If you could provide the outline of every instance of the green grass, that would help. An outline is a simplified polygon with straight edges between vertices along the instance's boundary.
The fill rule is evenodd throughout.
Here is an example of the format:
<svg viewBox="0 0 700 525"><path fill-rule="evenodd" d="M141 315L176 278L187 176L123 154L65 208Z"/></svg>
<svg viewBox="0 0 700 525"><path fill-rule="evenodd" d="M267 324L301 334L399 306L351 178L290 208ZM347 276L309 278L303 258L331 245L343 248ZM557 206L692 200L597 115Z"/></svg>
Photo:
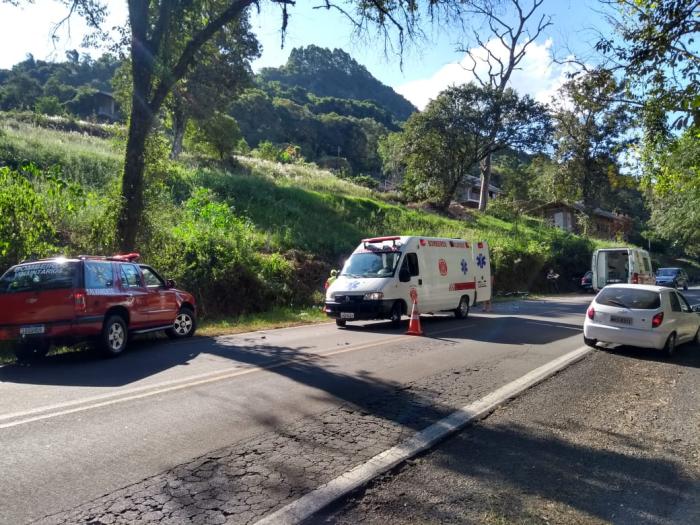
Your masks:
<svg viewBox="0 0 700 525"><path fill-rule="evenodd" d="M496 278L496 287L501 290L521 290L542 288L547 267L554 267L562 277L562 286L589 269L591 252L596 248L615 245L619 243L585 239L553 228L534 218L521 218L516 224L474 211L458 221L414 206L405 206L391 201L390 196L354 184L309 164L280 164L248 157L237 157L238 167L234 169L199 167L192 157L186 157L186 162L164 170L157 180L168 194L155 204L147 221L152 231L140 247L143 253L164 253L163 246L149 239L175 240L163 233L186 217L183 206L196 186L207 188L253 228L252 237L260 239L260 250L269 253L303 252L334 266L338 266L364 237L385 234L455 237L489 241ZM69 133L45 129L0 115L0 163L31 161L41 166L60 165L71 178L96 188L114 188L121 171L122 151L113 141L76 133ZM90 224L81 225L92 215L85 209L69 223L72 231L95 232L94 224L101 224L95 216ZM99 239L99 235L85 233L81 239L80 251L90 250L90 239ZM178 257L178 250L166 250L168 257ZM173 260L169 267L187 267Z"/></svg>
<svg viewBox="0 0 700 525"><path fill-rule="evenodd" d="M208 319L203 321L198 328L197 334L201 336L214 336L280 328L328 322L328 318L321 308L315 306L301 309L287 308L276 308L266 312L256 313L243 315L237 318L219 319Z"/></svg>
<svg viewBox="0 0 700 525"><path fill-rule="evenodd" d="M120 174L123 160L123 152L115 142L80 133L57 131L40 127L5 116L0 113L0 164L15 167L32 162L43 169L58 165L62 167L63 175L72 180L95 187L103 186Z"/></svg>

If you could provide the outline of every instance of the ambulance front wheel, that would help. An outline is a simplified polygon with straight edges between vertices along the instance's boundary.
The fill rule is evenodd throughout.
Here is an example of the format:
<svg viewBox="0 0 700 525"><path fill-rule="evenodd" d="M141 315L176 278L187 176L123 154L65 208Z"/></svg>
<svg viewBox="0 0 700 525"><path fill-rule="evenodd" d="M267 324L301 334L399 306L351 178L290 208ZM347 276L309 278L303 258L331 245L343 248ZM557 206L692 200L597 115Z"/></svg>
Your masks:
<svg viewBox="0 0 700 525"><path fill-rule="evenodd" d="M469 313L470 306L469 301L469 296L462 296L459 303L458 307L454 311L455 317L458 319L463 319L468 317Z"/></svg>
<svg viewBox="0 0 700 525"><path fill-rule="evenodd" d="M396 328L400 326L401 321L403 313L403 307L401 302L397 301L393 304L391 312L390 319L392 327Z"/></svg>

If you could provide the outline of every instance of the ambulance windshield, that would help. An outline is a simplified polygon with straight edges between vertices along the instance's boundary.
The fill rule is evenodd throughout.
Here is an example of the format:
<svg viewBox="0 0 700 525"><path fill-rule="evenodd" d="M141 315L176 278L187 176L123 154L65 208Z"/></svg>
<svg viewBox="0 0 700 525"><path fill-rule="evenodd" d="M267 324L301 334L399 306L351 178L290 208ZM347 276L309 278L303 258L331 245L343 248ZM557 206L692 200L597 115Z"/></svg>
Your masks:
<svg viewBox="0 0 700 525"><path fill-rule="evenodd" d="M378 278L393 277L399 262L402 253L398 251L367 251L353 254L348 260L342 270L341 275L353 278Z"/></svg>

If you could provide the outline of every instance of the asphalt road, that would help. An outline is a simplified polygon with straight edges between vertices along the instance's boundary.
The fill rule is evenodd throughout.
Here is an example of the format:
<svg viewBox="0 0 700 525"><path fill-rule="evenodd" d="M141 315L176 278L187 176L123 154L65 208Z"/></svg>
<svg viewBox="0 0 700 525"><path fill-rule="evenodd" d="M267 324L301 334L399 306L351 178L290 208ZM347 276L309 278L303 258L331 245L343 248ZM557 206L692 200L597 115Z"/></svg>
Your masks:
<svg viewBox="0 0 700 525"><path fill-rule="evenodd" d="M197 338L185 342L144 341L118 359L105 360L87 352L53 356L34 366L5 366L0 369L0 468L0 523L23 523L51 516L49 522L87 521L122 496L128 501L120 512L123 522L142 520L156 522L167 516L158 507L159 498L138 498L138 490L163 490L161 475L171 480L180 476L200 480L203 457L221 458L247 454L241 475L253 496L217 516L242 523L251 521L388 446L469 400L476 398L581 345L582 316L591 296L581 296L542 301L496 304L492 314L476 312L461 322L448 317L423 318L426 337L403 336L406 326L394 331L385 322L357 323L345 331L328 324L215 338ZM298 465L300 474L286 473L278 484L285 485L272 499L256 483L256 465L268 465L264 490L276 490L271 448L286 449L292 461L306 454L321 461L320 466ZM197 509L213 505L179 502L190 509L182 522L192 519ZM302 448L323 433L323 447ZM236 461L226 466L230 477ZM219 501L226 502L225 493L218 491Z"/></svg>
<svg viewBox="0 0 700 525"><path fill-rule="evenodd" d="M526 393L481 422L463 430L423 456L411 461L309 519L308 524L404 524L443 523L493 525L506 523L551 524L696 524L700 523L700 397L700 347L696 344L683 345L671 361L655 351L621 347L598 351ZM686 294L693 304L700 302L698 289Z"/></svg>

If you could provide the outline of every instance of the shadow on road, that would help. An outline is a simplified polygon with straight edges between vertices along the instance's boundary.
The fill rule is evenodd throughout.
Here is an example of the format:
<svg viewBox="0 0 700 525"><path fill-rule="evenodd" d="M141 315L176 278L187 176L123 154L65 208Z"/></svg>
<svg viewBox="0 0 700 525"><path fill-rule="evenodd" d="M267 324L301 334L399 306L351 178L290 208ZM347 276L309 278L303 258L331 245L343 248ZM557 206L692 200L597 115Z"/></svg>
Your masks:
<svg viewBox="0 0 700 525"><path fill-rule="evenodd" d="M700 345L693 343L689 343L677 347L676 352L673 357L669 358L660 350L622 346L604 348L600 348L600 350L633 359L656 362L663 362L685 367L700 368Z"/></svg>
<svg viewBox="0 0 700 525"><path fill-rule="evenodd" d="M306 376L297 379L305 384L319 388L334 384L334 379L326 381L323 374L332 372L328 361L312 351L310 346L283 347L268 345L258 337L234 336L215 338L195 338L191 340L174 342L164 339L137 340L132 343L129 351L117 359L105 359L96 351L84 351L53 355L29 365L7 365L0 368L0 381L16 383L100 387L115 387L127 385L178 366L186 366L200 354L214 355L244 366L267 366L284 361L288 365L273 368L274 373L284 375L300 366L314 366ZM514 345L545 345L571 336L582 331L580 326L554 321L537 320L508 315L496 316L483 316L476 315L462 321L448 316L424 316L421 320L427 338L456 338L490 343ZM387 334L403 335L409 322L404 321L399 329L394 328L387 322L375 322L355 325L338 331L341 338L344 331L360 331Z"/></svg>
<svg viewBox="0 0 700 525"><path fill-rule="evenodd" d="M677 465L670 461L642 457L640 453L649 447L633 439L635 452L620 452L579 444L558 436L558 429L545 426L498 425L478 424L450 439L435 452L425 464L427 478L413 467L408 479L397 478L390 487L378 489L371 503L377 511L371 513L370 523L395 522L476 523L482 520L492 523L521 523L578 522L574 516L551 516L549 502L557 502L591 517L591 522L634 523L665 523L678 506L690 503L684 489L694 481ZM313 523L347 523L344 513L348 509L353 519L371 510L366 506L353 511L352 499L363 497L365 490L313 517ZM436 472L444 472L442 483L433 483ZM542 502L532 509L529 504L533 496ZM392 501L398 491L404 495L396 501Z"/></svg>

